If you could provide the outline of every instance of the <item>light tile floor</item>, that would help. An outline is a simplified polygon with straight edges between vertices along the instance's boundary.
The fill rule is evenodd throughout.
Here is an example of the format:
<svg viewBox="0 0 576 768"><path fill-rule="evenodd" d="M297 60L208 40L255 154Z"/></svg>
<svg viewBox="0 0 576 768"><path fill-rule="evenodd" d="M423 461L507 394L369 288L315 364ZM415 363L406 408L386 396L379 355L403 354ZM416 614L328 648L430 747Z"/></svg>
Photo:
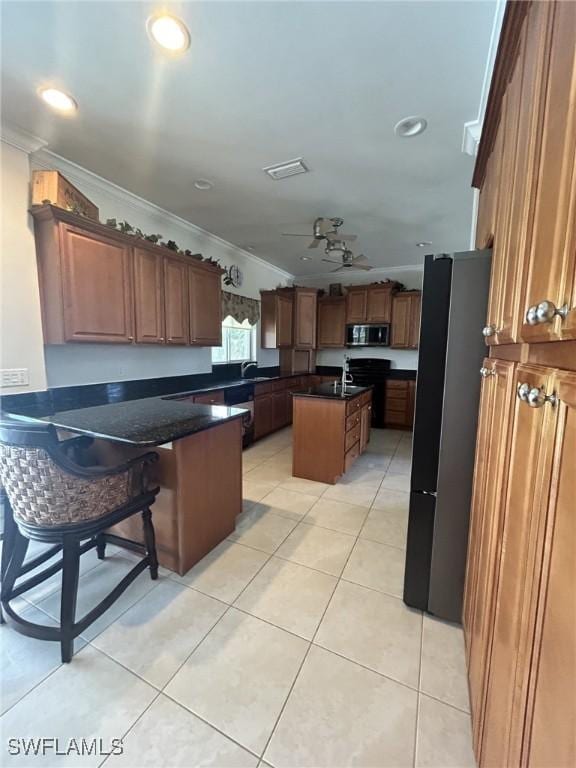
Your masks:
<svg viewBox="0 0 576 768"><path fill-rule="evenodd" d="M77 645L77 653L70 665L60 665L58 645L25 638L1 626L2 662L0 764L8 766L127 766L316 768L428 766L432 768L473 767L462 630L407 608L401 600L407 520L411 445L408 433L373 429L369 449L335 487L291 477L291 430L287 429L253 445L244 455L244 508L235 532L183 578L162 569L160 579L154 584L143 574ZM37 737L84 738L123 739L123 755L77 757L8 755L8 738ZM130 567L131 555L113 548L105 563L87 557L80 583L80 611L86 610ZM59 613L57 578L27 597L27 616L51 624Z"/></svg>

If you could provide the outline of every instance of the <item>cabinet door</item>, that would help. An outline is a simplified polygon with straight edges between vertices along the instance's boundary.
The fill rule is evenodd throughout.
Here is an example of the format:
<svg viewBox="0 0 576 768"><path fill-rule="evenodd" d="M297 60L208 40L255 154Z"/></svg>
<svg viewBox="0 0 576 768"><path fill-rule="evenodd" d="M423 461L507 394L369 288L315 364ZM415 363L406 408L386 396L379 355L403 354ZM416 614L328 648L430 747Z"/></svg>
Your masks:
<svg viewBox="0 0 576 768"><path fill-rule="evenodd" d="M276 334L277 332L276 344L277 348L289 348L293 346L293 301L292 297L279 294L276 297Z"/></svg>
<svg viewBox="0 0 576 768"><path fill-rule="evenodd" d="M272 430L276 430L285 426L288 420L287 409L287 394L285 390L283 391L275 392L272 396L272 422L271 426Z"/></svg>
<svg viewBox="0 0 576 768"><path fill-rule="evenodd" d="M190 336L192 344L202 346L222 346L222 319L221 278L219 273L206 270L189 267L190 323Z"/></svg>
<svg viewBox="0 0 576 768"><path fill-rule="evenodd" d="M576 539L576 516L574 507L576 495L576 374L558 374L556 391L559 397L557 430L554 451L551 489L544 542L544 558L539 591L534 653L532 659L525 747L522 763L533 768L572 768L576 763L576 599L576 560L574 546Z"/></svg>
<svg viewBox="0 0 576 768"><path fill-rule="evenodd" d="M367 313L366 320L370 323L390 323L392 311L392 293L389 286L375 286L368 289L367 300Z"/></svg>
<svg viewBox="0 0 576 768"><path fill-rule="evenodd" d="M412 306L412 298L410 294L405 294L399 293L394 296L392 305L391 346L393 348L405 349L411 347L412 337L412 320L411 316Z"/></svg>
<svg viewBox="0 0 576 768"><path fill-rule="evenodd" d="M134 291L136 334L136 341L142 343L164 343L164 304L163 281L163 259L156 254L139 248L134 248Z"/></svg>
<svg viewBox="0 0 576 768"><path fill-rule="evenodd" d="M272 431L272 395L267 394L255 397L254 402L254 437L257 439L267 434Z"/></svg>
<svg viewBox="0 0 576 768"><path fill-rule="evenodd" d="M500 164L500 151L501 145L496 141L487 162L484 180L479 194L475 241L478 249L492 248L494 237L499 186Z"/></svg>
<svg viewBox="0 0 576 768"><path fill-rule="evenodd" d="M295 305L294 310L295 314L294 331L294 347L298 349L312 349L316 348L317 295L317 291L304 291L296 288L295 295Z"/></svg>
<svg viewBox="0 0 576 768"><path fill-rule="evenodd" d="M527 281L523 313L546 300L557 308L564 308L572 328L576 329L573 317L576 309L573 305L575 264L574 233L576 222L576 47L574 31L576 27L576 2L557 2L549 4L553 15L548 74L544 68L546 86L542 133L542 143L537 173L537 183ZM562 330L567 321L558 313L532 326L524 316L521 334L523 341L547 341L571 337L571 333L564 334Z"/></svg>
<svg viewBox="0 0 576 768"><path fill-rule="evenodd" d="M371 405L367 404L361 409L360 428L360 453L363 453L366 449L370 438L371 418Z"/></svg>
<svg viewBox="0 0 576 768"><path fill-rule="evenodd" d="M164 307L166 338L166 343L173 345L184 345L189 343L189 301L187 281L187 272L188 266L182 261L168 257L164 257L163 262L164 286Z"/></svg>
<svg viewBox="0 0 576 768"><path fill-rule="evenodd" d="M367 304L368 288L361 289L349 289L346 298L346 320L347 324L358 324L366 322L367 314Z"/></svg>
<svg viewBox="0 0 576 768"><path fill-rule="evenodd" d="M332 298L320 299L318 303L318 348L341 348L345 347L345 332L346 310L345 298Z"/></svg>
<svg viewBox="0 0 576 768"><path fill-rule="evenodd" d="M132 256L130 247L101 235L92 234L70 225L60 224L60 232L62 252L62 281L65 341L106 342L126 343L134 340L132 268L131 262Z"/></svg>
<svg viewBox="0 0 576 768"><path fill-rule="evenodd" d="M534 625L530 609L530 597L534 583L541 525L548 495L557 410L549 403L535 409L515 395L510 455L507 461L508 471L502 532L502 543L497 578L492 640L488 666L488 677L480 754L480 766L519 766L523 727L526 711L527 675ZM522 383L550 394L553 384L553 370L529 365L518 365L514 379L514 392Z"/></svg>
<svg viewBox="0 0 576 768"><path fill-rule="evenodd" d="M410 348L417 349L419 345L421 310L421 294L420 292L412 294L410 312Z"/></svg>
<svg viewBox="0 0 576 768"><path fill-rule="evenodd" d="M514 403L515 363L485 359L484 370L488 372L482 382L471 511L463 619L466 646L474 744L477 755L482 734L482 723L487 677L486 673L489 656L494 612L494 593L499 562L503 514L503 498L505 493L511 419Z"/></svg>

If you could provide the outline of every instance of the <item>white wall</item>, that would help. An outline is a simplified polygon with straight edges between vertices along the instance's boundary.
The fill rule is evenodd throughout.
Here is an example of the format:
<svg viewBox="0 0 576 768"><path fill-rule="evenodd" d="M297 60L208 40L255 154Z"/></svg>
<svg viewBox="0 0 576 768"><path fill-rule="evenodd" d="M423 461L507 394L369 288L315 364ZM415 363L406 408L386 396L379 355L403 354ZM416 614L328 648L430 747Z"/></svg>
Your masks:
<svg viewBox="0 0 576 768"><path fill-rule="evenodd" d="M295 282L324 289L328 292L329 283L341 282L345 285L365 284L387 279L395 280L405 285L406 289L418 289L422 288L423 270L423 265L412 266L357 272L351 271L344 273L343 277L334 274L303 278ZM391 360L391 368L413 370L417 369L418 355L417 350L399 350L386 347L364 347L356 349L349 348L322 350L317 353L317 365L341 366L344 353L353 358L358 357L371 357Z"/></svg>
<svg viewBox="0 0 576 768"><path fill-rule="evenodd" d="M1 393L6 394L46 389L46 381L35 249L31 218L28 213L29 201L29 156L26 151L4 141L0 143L1 194L0 203L0 368L5 369L28 369L29 386L2 388Z"/></svg>
<svg viewBox="0 0 576 768"><path fill-rule="evenodd" d="M244 274L243 286L226 289L254 298L259 298L259 290L287 284L291 276L256 257L172 214L43 149L30 155L2 142L2 183L4 192L2 202L2 328L0 336L3 368L29 368L30 386L3 389L3 393L39 390L49 387L211 372L211 348L141 346L98 344L68 344L43 347L33 230L28 212L30 169L58 169L99 207L101 222L109 218L123 219L147 233L161 233L165 239L173 239L182 247L219 260L222 266L238 265ZM268 366L278 364L278 351L258 349L258 364Z"/></svg>

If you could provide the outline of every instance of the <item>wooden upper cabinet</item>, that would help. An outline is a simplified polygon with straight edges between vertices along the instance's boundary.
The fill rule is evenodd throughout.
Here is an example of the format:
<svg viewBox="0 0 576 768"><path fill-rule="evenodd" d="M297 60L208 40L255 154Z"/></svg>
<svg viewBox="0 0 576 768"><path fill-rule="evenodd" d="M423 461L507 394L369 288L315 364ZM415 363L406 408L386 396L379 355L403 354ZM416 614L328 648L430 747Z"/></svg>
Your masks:
<svg viewBox="0 0 576 768"><path fill-rule="evenodd" d="M163 343L165 339L164 306L164 284L162 260L153 253L144 249L135 248L133 257L134 267L134 299L135 305L136 341L143 343Z"/></svg>
<svg viewBox="0 0 576 768"><path fill-rule="evenodd" d="M168 257L164 257L163 262L164 292L164 306L166 337L166 343L174 345L186 345L190 342L189 327L189 297L187 280L188 274L188 265L181 260Z"/></svg>
<svg viewBox="0 0 576 768"><path fill-rule="evenodd" d="M77 227L62 223L60 225L62 309L57 306L58 300L54 295L44 295L44 303L54 305L47 312L63 311L63 333L61 338L51 339L51 332L47 334L46 343L58 343L62 341L103 342L125 343L134 340L134 321L133 317L131 249L125 245L105 236L88 233Z"/></svg>
<svg viewBox="0 0 576 768"><path fill-rule="evenodd" d="M293 347L293 320L294 302L293 291L288 289L261 291L261 347L265 349L288 348Z"/></svg>
<svg viewBox="0 0 576 768"><path fill-rule="evenodd" d="M188 266L189 288L190 318L190 335L191 343L201 346L222 346L222 304L220 271L203 269L193 266Z"/></svg>
<svg viewBox="0 0 576 768"><path fill-rule="evenodd" d="M321 297L318 302L318 348L341 348L345 347L346 306L346 299L343 297Z"/></svg>
<svg viewBox="0 0 576 768"><path fill-rule="evenodd" d="M367 287L349 287L346 297L346 324L358 324L366 322L367 317L368 291Z"/></svg>
<svg viewBox="0 0 576 768"><path fill-rule="evenodd" d="M372 284L364 286L348 286L347 293L346 324L352 324L370 323L377 324L386 324L391 322L392 308L392 295L397 284L392 282L387 284Z"/></svg>
<svg viewBox="0 0 576 768"><path fill-rule="evenodd" d="M557 374L556 389L559 398L558 411L558 424L552 464L552 485L546 519L542 576L534 601L537 605L537 614L534 651L531 661L530 683L522 764L534 768L572 768L576 763L576 694L575 690L576 670L576 558L573 553L576 540L576 516L574 512L574 500L576 496L576 473L573 468L576 455L576 373Z"/></svg>
<svg viewBox="0 0 576 768"><path fill-rule="evenodd" d="M484 182L479 193L475 240L477 248L482 249L492 247L494 237L498 196L500 165L500 145L496 143L488 159Z"/></svg>
<svg viewBox="0 0 576 768"><path fill-rule="evenodd" d="M316 349L317 310L317 289L297 287L294 290L294 347L297 349Z"/></svg>
<svg viewBox="0 0 576 768"><path fill-rule="evenodd" d="M421 299L421 291L406 291L395 294L392 300L392 312L391 339L390 346L393 348L414 349L418 348L419 338Z"/></svg>
<svg viewBox="0 0 576 768"><path fill-rule="evenodd" d="M538 576L538 554L541 543L541 528L550 487L551 463L558 409L548 403L536 408L516 396L517 387L525 383L550 395L554 388L554 370L528 365L517 365L513 386L514 398L511 447L506 460L507 473L501 539L503 543L497 570L494 617L490 655L486 665L490 675L487 686L480 753L480 766L520 766L522 732L525 718L529 663L533 634L533 618L530 614L530 598Z"/></svg>
<svg viewBox="0 0 576 768"><path fill-rule="evenodd" d="M392 289L390 285L375 285L369 286L367 294L367 304L366 321L369 323L390 323L392 311Z"/></svg>
<svg viewBox="0 0 576 768"><path fill-rule="evenodd" d="M576 308L574 304L576 203L576 35L576 2L555 2L551 3L534 3L533 6L548 5L551 18L548 56L545 60L542 73L544 85L543 96L542 141L536 173L536 187L531 240L528 259L527 282L521 307L522 319L521 338L525 341L545 341L576 337ZM534 308L546 301L550 303L540 308L538 322L531 324L528 319L534 316ZM562 314L553 314L554 309L560 310Z"/></svg>

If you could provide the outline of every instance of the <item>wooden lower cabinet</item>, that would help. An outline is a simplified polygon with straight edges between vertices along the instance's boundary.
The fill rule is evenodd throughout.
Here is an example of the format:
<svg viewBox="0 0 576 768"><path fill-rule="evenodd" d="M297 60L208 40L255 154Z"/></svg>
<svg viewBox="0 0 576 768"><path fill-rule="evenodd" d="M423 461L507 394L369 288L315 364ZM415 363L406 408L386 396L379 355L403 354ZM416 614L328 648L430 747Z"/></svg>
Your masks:
<svg viewBox="0 0 576 768"><path fill-rule="evenodd" d="M268 434L273 431L273 405L272 401L273 395L270 393L255 396L254 403L254 439L258 439Z"/></svg>
<svg viewBox="0 0 576 768"><path fill-rule="evenodd" d="M293 399L293 476L326 483L334 484L351 466L365 448L369 439L370 411L372 392L368 391L348 400L336 398L295 395Z"/></svg>
<svg viewBox="0 0 576 768"><path fill-rule="evenodd" d="M576 490L576 375L541 366L490 361L485 365L492 371L483 384L464 612L475 749L481 768L500 768L504 766L536 766L540 768L567 768L576 764L576 696L574 685L576 670L576 586L574 501ZM531 390L529 398L520 396L526 383Z"/></svg>
<svg viewBox="0 0 576 768"><path fill-rule="evenodd" d="M496 565L499 561L503 510L503 497L506 487L507 458L514 401L515 363L507 361L497 361L485 359L481 393L478 434L469 538L469 552L463 613L463 620L469 679L470 702L473 715L473 741L478 754L485 694L487 664L490 648L490 635L494 613L494 591L496 583Z"/></svg>
<svg viewBox="0 0 576 768"><path fill-rule="evenodd" d="M393 379L386 382L385 405L385 426L389 428L412 429L414 420L415 402L415 388L416 382L413 380L403 380Z"/></svg>

